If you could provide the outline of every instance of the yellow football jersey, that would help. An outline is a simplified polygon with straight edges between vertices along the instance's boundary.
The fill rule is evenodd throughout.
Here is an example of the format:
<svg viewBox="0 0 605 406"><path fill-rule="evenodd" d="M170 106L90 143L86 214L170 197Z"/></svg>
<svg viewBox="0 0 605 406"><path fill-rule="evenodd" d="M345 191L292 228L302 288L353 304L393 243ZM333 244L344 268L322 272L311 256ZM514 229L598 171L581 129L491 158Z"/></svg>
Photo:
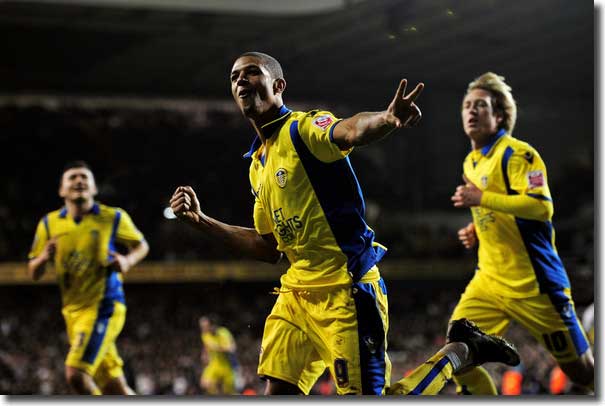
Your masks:
<svg viewBox="0 0 605 406"><path fill-rule="evenodd" d="M478 272L483 273L493 290L503 296L521 298L562 290L570 287L569 279L555 247L555 234L550 218L546 221L533 220L481 207L473 207L471 210L479 243L478 256ZM521 194L552 203L548 185L546 167L538 152L528 144L515 138L501 130L495 136L491 143L480 149L470 151L463 164L464 175L481 190L507 195L516 195Z"/></svg>
<svg viewBox="0 0 605 406"><path fill-rule="evenodd" d="M102 301L111 301L116 300L124 303L124 293L122 287L122 274L107 267L112 258L111 252L116 252L116 244L131 245L144 240L143 236L133 223L129 215L121 209L95 203L90 212L78 220L69 216L65 208L48 213L38 224L29 259L34 258L41 253L47 241L51 238L57 238L57 247L54 259L54 265L62 296L63 310L75 311L85 307L96 306Z"/></svg>
<svg viewBox="0 0 605 406"><path fill-rule="evenodd" d="M203 345L206 349L208 356L208 361L209 365L218 363L227 366L236 367L236 361L234 356L231 352L219 351L214 348L230 349L234 347L234 340L232 335L226 327L217 327L215 333L207 332L201 334L201 340Z"/></svg>
<svg viewBox="0 0 605 406"><path fill-rule="evenodd" d="M333 142L332 133L339 120L327 111L294 112L282 106L279 118L260 128L266 140L264 147L257 136L245 157L251 157L250 176L252 191L255 197L254 222L257 231L260 235L273 233L278 243L278 250L285 253L292 265L281 280L284 287L303 288L344 285L360 280L384 255L386 248L374 241L374 233L364 221L365 203L358 181L347 156L351 150L343 151Z"/></svg>

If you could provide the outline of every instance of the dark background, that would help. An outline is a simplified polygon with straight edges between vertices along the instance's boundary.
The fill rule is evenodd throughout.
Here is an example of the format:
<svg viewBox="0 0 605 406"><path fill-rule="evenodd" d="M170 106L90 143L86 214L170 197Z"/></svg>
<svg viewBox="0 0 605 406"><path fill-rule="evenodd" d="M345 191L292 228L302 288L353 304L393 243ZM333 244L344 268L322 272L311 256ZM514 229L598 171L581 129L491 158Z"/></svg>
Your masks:
<svg viewBox="0 0 605 406"><path fill-rule="evenodd" d="M401 78L407 78L412 86L421 80L427 86L418 101L424 116L419 128L401 130L375 145L357 149L351 156L368 205L368 224L376 231L377 240L390 248L385 261L411 260L421 264L437 260L468 261L474 256L457 242L456 230L470 221L470 212L452 208L450 197L460 182L462 160L471 147L461 127L460 104L469 81L489 70L506 77L520 108L514 135L536 147L546 162L555 211L556 244L570 275L579 310L594 300L595 75L594 44L595 5L584 1L542 0L313 1L199 2L185 0L161 2L85 1L2 1L0 9L0 263L25 263L38 219L63 204L56 194L62 166L71 159L85 159L92 165L100 191L99 201L126 209L151 244L150 262L234 260L233 252L206 241L162 214L176 185L189 184L196 189L207 214L232 224L252 226L252 198L248 181L248 161L241 158L254 136L251 128L230 99L228 76L233 60L242 52L253 50L269 53L281 61L288 85L284 98L287 106L297 109L325 108L342 118L360 111L376 111L387 107ZM48 340L44 330L28 326L28 313L51 318L32 296L53 303L53 316L59 317L58 296L47 287L2 287L7 303L19 303L13 311L2 305L3 336L0 357L23 358L29 366L55 359L52 392L65 393L61 375L65 344ZM191 355L198 351L195 321L207 302L180 304L174 293L208 292L208 285L190 283L185 286L151 285L146 289L133 286L122 355L137 369L151 368L148 354L137 352L137 343L147 339L136 330L144 321L146 304L168 295L153 328L162 329L161 319L181 332L168 347L179 348L189 342ZM408 275L409 282L395 282L390 295L406 296L419 291L418 301L404 302L397 314L417 312L436 322L416 340L403 333L424 323L422 318L400 316L390 335L395 351L433 350L441 336L450 311L464 285L467 275L450 277L456 282L426 281L426 274ZM42 382L33 366L19 386L8 386L10 393L43 393ZM245 340L258 340L266 309L261 306L255 328ZM228 300L250 286L219 286ZM549 365L546 357L540 371L528 374L535 381L544 381ZM265 286L253 287L253 299L266 305ZM37 337L29 345L14 346L11 340L23 336ZM156 378L156 388L169 383L175 374ZM49 319L50 328L61 330L61 319ZM248 334L238 329L241 319L234 326L236 337ZM190 311L179 318L170 317L173 311ZM546 391L541 384L526 393ZM199 365L188 354L186 365ZM177 363L166 354L165 365ZM424 304L423 297L441 298ZM526 353L541 351L534 345Z"/></svg>
<svg viewBox="0 0 605 406"><path fill-rule="evenodd" d="M375 111L388 106L400 78L427 84L419 102L425 116L419 128L399 131L379 144L359 149L351 156L368 202L368 220L394 257L427 254L410 247L405 235L419 226L434 239L466 223L469 214L452 208L449 198L460 181L461 163L470 146L461 128L459 109L468 82L489 69L506 77L520 108L515 135L537 147L546 162L556 211L554 221L559 233L558 246L563 255L592 257L584 243L591 244L594 194L594 115L593 4L560 0L506 1L502 0L428 1L310 1L313 11L293 12L295 2L262 1L238 11L192 9L197 2L183 1L168 7L133 6L119 7L65 4L60 2L4 2L0 4L0 73L3 79L0 91L0 259L23 260L39 217L62 204L55 192L63 163L80 157L91 162L98 181L101 201L127 209L152 243L151 259L163 259L180 254L207 259L196 247L197 240L182 243L186 250L170 246L161 235L173 229L161 215L176 185L187 183L197 188L207 213L231 223L251 225L251 201L247 178L248 161L239 159L253 138L252 130L231 102L227 76L235 57L245 50L260 50L281 60L288 83L284 102L295 109L327 108L342 118L363 110ZM461 251L445 245L435 255L460 255ZM229 255L204 246L210 257Z"/></svg>

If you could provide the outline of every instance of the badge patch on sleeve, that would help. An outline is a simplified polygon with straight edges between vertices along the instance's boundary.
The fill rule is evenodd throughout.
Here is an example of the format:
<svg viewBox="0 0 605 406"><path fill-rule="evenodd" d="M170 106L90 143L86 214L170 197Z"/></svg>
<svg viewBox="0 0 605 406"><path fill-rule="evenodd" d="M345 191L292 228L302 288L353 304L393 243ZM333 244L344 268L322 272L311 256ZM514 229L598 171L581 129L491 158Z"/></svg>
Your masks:
<svg viewBox="0 0 605 406"><path fill-rule="evenodd" d="M534 170L536 171L532 171L528 172L528 181L529 189L540 188L538 187L543 187L545 183L544 180L544 175L542 170Z"/></svg>
<svg viewBox="0 0 605 406"><path fill-rule="evenodd" d="M315 126L320 128L320 129L324 130L334 121L332 117L328 115L325 115L314 118L312 122Z"/></svg>

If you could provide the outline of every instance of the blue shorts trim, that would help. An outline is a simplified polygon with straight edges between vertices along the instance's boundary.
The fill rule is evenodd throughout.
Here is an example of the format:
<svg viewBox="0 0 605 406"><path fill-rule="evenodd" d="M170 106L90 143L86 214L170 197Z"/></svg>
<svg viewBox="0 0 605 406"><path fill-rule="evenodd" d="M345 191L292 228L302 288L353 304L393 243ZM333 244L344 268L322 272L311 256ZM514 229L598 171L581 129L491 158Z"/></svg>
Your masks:
<svg viewBox="0 0 605 406"><path fill-rule="evenodd" d="M363 283L359 282L353 284L353 295L357 311L359 342L360 363L362 386L362 394L367 395L381 395L386 383L385 380L386 364L385 357L385 331L381 316L376 300L376 292L373 283ZM385 283L381 279L381 290Z"/></svg>

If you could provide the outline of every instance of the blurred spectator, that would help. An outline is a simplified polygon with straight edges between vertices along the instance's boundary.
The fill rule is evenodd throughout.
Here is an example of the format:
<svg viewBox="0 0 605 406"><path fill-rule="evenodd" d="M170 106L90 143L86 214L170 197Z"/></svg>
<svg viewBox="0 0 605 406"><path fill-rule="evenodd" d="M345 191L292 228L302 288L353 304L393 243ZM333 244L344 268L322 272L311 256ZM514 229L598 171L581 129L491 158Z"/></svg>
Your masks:
<svg viewBox="0 0 605 406"><path fill-rule="evenodd" d="M201 395L197 384L201 371L199 361L199 331L197 323L199 314L210 310L218 312L222 319L228 320L240 352L242 389L248 394L262 394L264 387L256 372L264 319L275 299L270 293L273 284L258 282L195 284L126 284L128 311L126 326L118 340L126 370L137 371L128 380L140 395ZM8 394L69 394L63 376L63 361L68 345L64 336L47 335L46 331L58 331L62 322L58 311L60 304L54 286L0 287L0 307L7 310L0 317L0 392ZM391 281L390 288L391 320L389 333L390 355L393 362L392 380L396 381L442 346L449 314L464 286L464 282L425 283L409 281ZM518 347L524 366L521 394L550 394L550 373L556 364L526 331L513 324L506 337ZM486 364L502 393L507 391L503 378L510 370L500 364ZM312 394L332 394L333 384L326 374L316 385ZM442 395L455 394L455 385L449 383Z"/></svg>
<svg viewBox="0 0 605 406"><path fill-rule="evenodd" d="M200 108L164 109L141 106L123 107L95 106L80 107L75 103L55 102L51 109L40 101L40 105L21 106L6 104L0 107L3 135L0 139L0 149L19 160L0 159L0 261L21 261L31 246L31 237L37 221L49 207L60 207L62 203L56 196L57 180L60 174L45 168L61 168L66 161L85 158L95 169L99 183L99 200L122 208L131 213L152 247L148 260L196 260L232 259L232 253L200 239L193 230L179 227L163 214L176 184L189 184L199 190L212 190L212 194L202 196L207 213L235 224L252 225L251 210L253 202L247 177L249 161L232 159L246 152L253 135L236 112L225 111L220 105L200 104ZM413 166L414 155L404 160L386 158L390 154L399 154L410 146L400 139L394 139L392 143L379 145L371 154L361 148L354 158L360 182L367 190L367 215L376 228L378 240L389 248L389 258L460 258L468 255L457 242L456 230L470 219L450 208L449 190L456 185L428 184L413 180L425 178L426 166ZM555 223L561 255L592 271L593 256L593 162L589 153L563 162L550 162L552 190L560 198ZM432 160L430 170L440 174L458 171L460 156L452 156L451 160ZM176 144L187 146L177 154L167 154ZM431 197L418 202L408 196L426 196L429 192ZM28 193L33 186L39 193ZM578 211L577 202L584 202Z"/></svg>

